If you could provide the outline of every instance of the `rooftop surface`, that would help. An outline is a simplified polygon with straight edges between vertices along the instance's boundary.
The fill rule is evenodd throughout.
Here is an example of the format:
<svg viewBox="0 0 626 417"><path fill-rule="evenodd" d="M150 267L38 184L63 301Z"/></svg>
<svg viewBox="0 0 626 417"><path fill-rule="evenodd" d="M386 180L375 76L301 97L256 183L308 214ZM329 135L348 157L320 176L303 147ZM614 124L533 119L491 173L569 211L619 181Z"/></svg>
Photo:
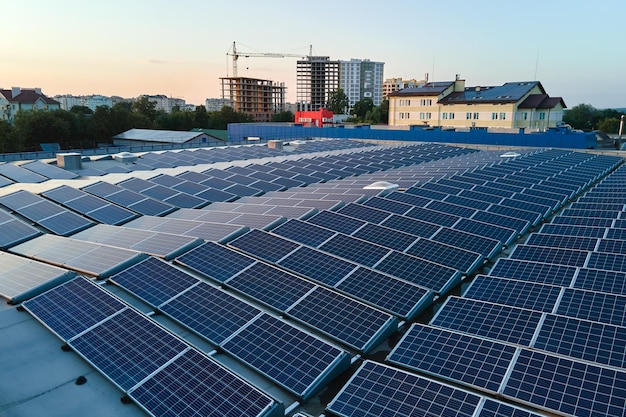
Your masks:
<svg viewBox="0 0 626 417"><path fill-rule="evenodd" d="M151 415L272 416L307 414L313 416L449 415L462 416L623 416L626 409L626 362L623 357L626 260L624 249L626 199L624 161L615 154L527 148L510 152L428 143L386 146L347 140L320 140L295 143L277 151L262 145L142 154L135 164L95 158L71 174L45 162L12 164L0 188L0 293L8 302L0 304L0 417L48 415L139 416Z"/></svg>

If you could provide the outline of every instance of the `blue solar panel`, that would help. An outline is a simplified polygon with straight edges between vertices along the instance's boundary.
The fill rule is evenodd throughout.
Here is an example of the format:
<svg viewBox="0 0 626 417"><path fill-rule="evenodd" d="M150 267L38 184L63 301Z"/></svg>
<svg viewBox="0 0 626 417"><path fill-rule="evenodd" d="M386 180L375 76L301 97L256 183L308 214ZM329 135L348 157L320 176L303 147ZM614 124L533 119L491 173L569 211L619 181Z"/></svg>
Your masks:
<svg viewBox="0 0 626 417"><path fill-rule="evenodd" d="M504 379L516 351L515 347L472 336L465 335L414 323L408 331L387 357L386 361L414 370L424 372L453 381L497 392Z"/></svg>
<svg viewBox="0 0 626 417"><path fill-rule="evenodd" d="M510 217L530 223L531 225L535 225L539 224L543 217L543 216L537 213L525 210L512 207L508 207L503 205L492 205L487 209L487 213L488 212Z"/></svg>
<svg viewBox="0 0 626 417"><path fill-rule="evenodd" d="M600 238L604 237L606 230L604 227L581 226L573 225L549 224L544 224L540 230L541 233L556 235L575 236L584 236L589 237Z"/></svg>
<svg viewBox="0 0 626 417"><path fill-rule="evenodd" d="M351 235L353 236L385 247L399 251L404 251L417 240L417 236L406 233L390 228L374 224L368 223Z"/></svg>
<svg viewBox="0 0 626 417"><path fill-rule="evenodd" d="M320 249L360 264L371 267L380 261L383 257L389 253L389 249L359 239L344 235L336 235L319 247Z"/></svg>
<svg viewBox="0 0 626 417"><path fill-rule="evenodd" d="M475 300L454 297L450 297L433 318L430 325L441 327L496 340L529 346L540 321L542 313L522 309L514 307L501 305Z"/></svg>
<svg viewBox="0 0 626 417"><path fill-rule="evenodd" d="M33 238L41 234L42 232L0 209L0 249L5 249Z"/></svg>
<svg viewBox="0 0 626 417"><path fill-rule="evenodd" d="M335 235L335 232L295 219L290 219L290 220L271 230L273 233L300 243L315 247L320 245L331 237Z"/></svg>
<svg viewBox="0 0 626 417"><path fill-rule="evenodd" d="M553 248L525 245L517 245L509 257L512 259L516 259L541 262L547 262L562 265L584 267L589 253L590 252L578 250Z"/></svg>
<svg viewBox="0 0 626 417"><path fill-rule="evenodd" d="M129 396L153 416L172 416L195 415L209 417L234 417L249 416L266 417L272 415L276 405L272 399L207 357L194 350L188 350L139 386L129 392Z"/></svg>
<svg viewBox="0 0 626 417"><path fill-rule="evenodd" d="M59 286L23 303L26 309L61 338L67 340L100 322L109 316L124 309L126 305L87 279L80 277Z"/></svg>
<svg viewBox="0 0 626 417"><path fill-rule="evenodd" d="M522 220L516 218L485 211L478 211L472 216L472 220L480 221L482 222L516 230L519 234L523 234L530 228L530 224L528 221Z"/></svg>
<svg viewBox="0 0 626 417"><path fill-rule="evenodd" d="M483 264L484 257L480 254L431 240L425 239L418 239L411 247L406 250L406 253L443 265L450 267L468 275Z"/></svg>
<svg viewBox="0 0 626 417"><path fill-rule="evenodd" d="M376 208L382 210L401 215L403 215L414 207L414 205L379 197L371 197L366 201L362 203L364 206Z"/></svg>
<svg viewBox="0 0 626 417"><path fill-rule="evenodd" d="M232 247L270 262L276 262L295 250L301 245L287 240L278 236L273 235L266 232L254 229L227 244Z"/></svg>
<svg viewBox="0 0 626 417"><path fill-rule="evenodd" d="M176 258L175 262L185 266L217 281L224 282L242 270L255 263L255 260L247 256L241 254L233 250L213 242L208 242Z"/></svg>
<svg viewBox="0 0 626 417"><path fill-rule="evenodd" d="M315 287L315 285L305 280L295 276L277 268L261 263L257 263L227 281L228 285L280 311L284 311Z"/></svg>
<svg viewBox="0 0 626 417"><path fill-rule="evenodd" d="M622 326L626 326L626 317L623 312L626 311L626 297L618 295L609 294L573 289L566 289L559 303L556 313L557 314L594 321L607 324L612 324Z"/></svg>
<svg viewBox="0 0 626 417"><path fill-rule="evenodd" d="M626 368L626 356L623 348L626 344L626 328L567 317L552 315L547 315L541 327L533 347L539 349L583 360L622 368Z"/></svg>
<svg viewBox="0 0 626 417"><path fill-rule="evenodd" d="M581 268L573 285L573 287L582 289L619 295L626 295L626 273L614 271L597 270L593 269Z"/></svg>
<svg viewBox="0 0 626 417"><path fill-rule="evenodd" d="M396 191L395 191L384 196L388 199L405 203L414 206L418 206L423 207L430 203L431 199Z"/></svg>
<svg viewBox="0 0 626 417"><path fill-rule="evenodd" d="M277 263L279 266L329 286L333 286L356 268L355 264L319 251L305 247L301 247Z"/></svg>
<svg viewBox="0 0 626 417"><path fill-rule="evenodd" d="M587 265L588 268L615 271L626 272L626 256L622 253L610 253L592 252L589 258Z"/></svg>
<svg viewBox="0 0 626 417"><path fill-rule="evenodd" d="M548 263L502 258L496 262L489 274L490 276L507 278L525 281L548 284L565 287L569 286L577 272L577 268L563 265L559 265Z"/></svg>
<svg viewBox="0 0 626 417"><path fill-rule="evenodd" d="M452 227L456 223L457 223L460 217L455 215L445 213L440 211L427 208L416 207L411 210L404 216L424 221L446 227Z"/></svg>
<svg viewBox="0 0 626 417"><path fill-rule="evenodd" d="M397 320L388 314L358 302L333 291L321 287L317 287L287 311L288 315L316 329L345 344L363 352L367 352L391 334L397 330Z"/></svg>
<svg viewBox="0 0 626 417"><path fill-rule="evenodd" d="M349 366L349 356L340 350L274 317L263 314L220 346L229 353L301 398L307 398L321 387L317 386L326 373L333 372L337 375Z"/></svg>
<svg viewBox="0 0 626 417"><path fill-rule="evenodd" d="M477 276L465 292L464 297L506 305L524 308L536 311L551 312L554 308L560 293L562 287L552 286L522 281L482 276Z"/></svg>
<svg viewBox="0 0 626 417"><path fill-rule="evenodd" d="M463 218L469 218L478 210L455 204L445 201L432 201L426 208L444 213L449 214ZM448 226L446 223L444 226Z"/></svg>
<svg viewBox="0 0 626 417"><path fill-rule="evenodd" d="M532 413L528 411L506 404L487 399L484 403L477 417L542 417L538 414Z"/></svg>
<svg viewBox="0 0 626 417"><path fill-rule="evenodd" d="M340 417L358 417L405 416L440 416L473 417L480 402L479 396L388 366L366 360L348 382L327 406L327 410Z"/></svg>
<svg viewBox="0 0 626 417"><path fill-rule="evenodd" d="M215 344L221 343L261 313L260 310L222 291L203 282L180 294L166 303L160 306L160 311L176 320L193 331Z"/></svg>
<svg viewBox="0 0 626 417"><path fill-rule="evenodd" d="M364 206L360 204L350 203L338 210L339 213L362 220L378 224L382 222L391 216L391 213L386 211Z"/></svg>
<svg viewBox="0 0 626 417"><path fill-rule="evenodd" d="M432 237L440 228L440 226L419 220L396 215L393 215L381 223L381 225L387 227L413 235L428 238Z"/></svg>
<svg viewBox="0 0 626 417"><path fill-rule="evenodd" d="M431 292L415 285L369 269L360 267L341 281L334 287L340 291L399 317L410 318L421 311L425 306L430 305L433 296Z"/></svg>
<svg viewBox="0 0 626 417"><path fill-rule="evenodd" d="M153 257L150 257L145 260L109 278L110 281L124 288L154 306L158 306L175 296L186 289L198 283L198 279L181 271L165 262Z"/></svg>
<svg viewBox="0 0 626 417"><path fill-rule="evenodd" d="M322 211L307 219L307 222L335 231L346 234L351 234L360 228L364 226L367 222L345 215L329 211Z"/></svg>
<svg viewBox="0 0 626 417"><path fill-rule="evenodd" d="M432 290L438 292L445 292L453 284L460 279L460 274L457 270L409 255L393 251L374 268L407 281Z"/></svg>
<svg viewBox="0 0 626 417"><path fill-rule="evenodd" d="M505 396L536 406L568 415L603 416L622 416L626 407L626 372L591 365L534 351L522 350L503 391Z"/></svg>
<svg viewBox="0 0 626 417"><path fill-rule="evenodd" d="M509 244L517 237L518 233L516 230L506 227L504 227L471 219L460 219L458 223L454 225L454 229L459 230L476 235L479 235L493 239L498 241L505 245Z"/></svg>
<svg viewBox="0 0 626 417"><path fill-rule="evenodd" d="M141 314L131 309L127 309L72 339L68 342L70 346L123 390L128 390L186 349L187 345L181 340Z"/></svg>
<svg viewBox="0 0 626 417"><path fill-rule="evenodd" d="M598 239L589 237L573 236L552 235L541 233L532 233L526 243L526 244L534 246L539 246L566 249L572 249L589 251L593 251L598 243Z"/></svg>
<svg viewBox="0 0 626 417"><path fill-rule="evenodd" d="M501 251L502 247L502 243L494 239L471 233L464 232L460 230L446 228L442 228L432 236L432 240L481 254L486 258L491 258Z"/></svg>

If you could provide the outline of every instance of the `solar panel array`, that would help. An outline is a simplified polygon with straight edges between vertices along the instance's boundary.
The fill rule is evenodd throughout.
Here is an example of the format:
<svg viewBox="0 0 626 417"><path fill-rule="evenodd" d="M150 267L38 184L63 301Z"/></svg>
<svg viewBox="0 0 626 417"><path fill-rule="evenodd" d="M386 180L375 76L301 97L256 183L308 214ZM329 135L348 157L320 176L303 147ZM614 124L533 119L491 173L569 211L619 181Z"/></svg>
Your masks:
<svg viewBox="0 0 626 417"><path fill-rule="evenodd" d="M556 150L529 151L514 159L499 158L499 153L429 144L341 153L332 153L168 175L162 173L147 179L131 178L115 185L101 182L77 190L64 186L41 194L87 216L104 207L119 207L129 217L92 217L99 225L64 232L73 238L45 235L12 244L10 251L32 265L55 265L112 282L168 320L152 320L86 280L60 268L42 272L32 291L8 281L5 297L29 298L54 285L53 290L24 303L24 307L150 414L280 415L283 405L255 388L261 376L300 401L307 401L349 368L353 354L372 354L326 406L326 412L335 416L402 415L534 416L543 413L565 415L623 415L626 397L623 346L626 337L626 263L621 222L626 200L619 185L625 174L618 158ZM156 322L188 330L216 349L214 356L230 368L234 361L253 374L251 385ZM0 197L0 203L25 219L37 216L36 204L54 203L26 191ZM165 152L162 157L146 156L138 168L175 166L179 157L197 164L212 160L210 155ZM362 189L376 180L394 182L407 188L406 192ZM256 150L232 151L233 158L253 155ZM532 228L536 230L521 245L516 242ZM171 392L196 396L192 403ZM569 203L585 191L584 201ZM489 264L507 248L506 257ZM174 265L146 254L173 260Z"/></svg>
<svg viewBox="0 0 626 417"><path fill-rule="evenodd" d="M220 416L251 415L263 416L270 415L269 408L279 407L275 401L159 325L97 286L82 278L77 278L24 303L24 307L34 316L53 331L75 351L132 398L151 415L162 415L183 410L191 414ZM193 402L183 400L179 395L186 390L197 393Z"/></svg>

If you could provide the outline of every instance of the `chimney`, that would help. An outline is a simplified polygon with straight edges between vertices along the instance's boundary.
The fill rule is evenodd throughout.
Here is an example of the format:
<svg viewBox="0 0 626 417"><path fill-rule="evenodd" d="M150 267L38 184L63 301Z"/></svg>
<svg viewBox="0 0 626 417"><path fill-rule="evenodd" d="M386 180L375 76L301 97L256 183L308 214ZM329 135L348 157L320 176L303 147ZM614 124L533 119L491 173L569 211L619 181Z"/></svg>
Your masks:
<svg viewBox="0 0 626 417"><path fill-rule="evenodd" d="M39 94L37 95L42 95L42 92L40 87L35 87L37 88L34 88L35 93Z"/></svg>
<svg viewBox="0 0 626 417"><path fill-rule="evenodd" d="M476 86L475 89L476 93L480 93L481 89L481 88L480 86Z"/></svg>
<svg viewBox="0 0 626 417"><path fill-rule="evenodd" d="M21 88L19 87L12 87L11 90L12 96L14 99L17 95L21 94Z"/></svg>

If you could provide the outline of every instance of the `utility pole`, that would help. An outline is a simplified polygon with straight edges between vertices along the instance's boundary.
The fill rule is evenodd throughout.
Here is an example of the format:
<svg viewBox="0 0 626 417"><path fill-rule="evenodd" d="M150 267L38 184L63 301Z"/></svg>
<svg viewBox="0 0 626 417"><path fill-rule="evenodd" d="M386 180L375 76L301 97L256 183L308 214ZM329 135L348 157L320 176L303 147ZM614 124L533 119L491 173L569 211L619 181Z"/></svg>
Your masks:
<svg viewBox="0 0 626 417"><path fill-rule="evenodd" d="M622 138L623 128L624 123L625 115L622 114L620 118L620 122L618 136L618 149L621 149Z"/></svg>

